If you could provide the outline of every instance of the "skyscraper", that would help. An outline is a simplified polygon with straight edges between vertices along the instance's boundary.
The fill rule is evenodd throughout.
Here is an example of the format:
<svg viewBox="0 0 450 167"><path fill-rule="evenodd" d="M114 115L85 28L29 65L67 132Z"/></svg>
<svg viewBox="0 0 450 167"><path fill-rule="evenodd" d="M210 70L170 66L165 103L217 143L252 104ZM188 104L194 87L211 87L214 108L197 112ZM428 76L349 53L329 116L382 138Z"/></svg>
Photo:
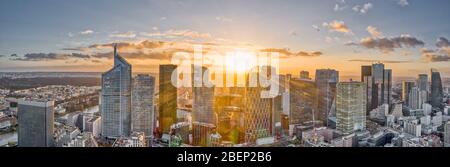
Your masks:
<svg viewBox="0 0 450 167"><path fill-rule="evenodd" d="M339 82L337 85L336 108L336 117L337 121L336 124L337 130L341 131L345 134L350 134L357 130L364 130L366 126L366 96L364 92L366 88L364 83L359 82L355 82L349 81L351 82Z"/></svg>
<svg viewBox="0 0 450 167"><path fill-rule="evenodd" d="M422 91L428 91L428 75L426 74L420 74L418 75L417 84L418 88Z"/></svg>
<svg viewBox="0 0 450 167"><path fill-rule="evenodd" d="M317 90L315 82L311 80L301 79L290 79L290 101L289 124L293 125L297 124L301 124L305 122L313 120L313 114L315 111L315 119L318 115L317 108L318 97L317 94Z"/></svg>
<svg viewBox="0 0 450 167"><path fill-rule="evenodd" d="M372 90L372 109L376 108L380 105L383 104L384 96L383 97L384 91L384 64L380 63L377 63L372 65L372 83L373 81Z"/></svg>
<svg viewBox="0 0 450 167"><path fill-rule="evenodd" d="M444 137L444 146L446 147L450 147L450 121L449 121L445 124Z"/></svg>
<svg viewBox="0 0 450 167"><path fill-rule="evenodd" d="M361 82L365 82L366 81L365 77L372 76L372 66L361 66Z"/></svg>
<svg viewBox="0 0 450 167"><path fill-rule="evenodd" d="M300 78L303 79L310 79L309 74L309 72L307 71L300 71Z"/></svg>
<svg viewBox="0 0 450 167"><path fill-rule="evenodd" d="M410 90L408 97L408 105L411 109L415 110L413 109L420 109L422 104L422 102L419 89L420 88L414 87Z"/></svg>
<svg viewBox="0 0 450 167"><path fill-rule="evenodd" d="M192 121L202 122L205 123L216 124L216 117L214 111L214 87L208 87L204 85L202 85L198 87L193 84L194 86L192 89L193 93L192 114ZM196 82L202 82L202 77L207 71L205 67L195 67L194 65L194 74L197 74L196 73L200 74L198 78L194 75L192 76L194 77L192 81L195 83ZM208 75L209 77L209 74L205 74Z"/></svg>
<svg viewBox="0 0 450 167"><path fill-rule="evenodd" d="M363 82L366 86L366 102L367 102L366 106L366 110L367 114L373 109L372 106L372 95L373 91L372 89L373 85L372 70L372 66L361 66L361 82Z"/></svg>
<svg viewBox="0 0 450 167"><path fill-rule="evenodd" d="M145 136L152 136L154 127L153 128L154 122L154 113L153 98L155 86L155 78L152 76L142 74L138 74L135 78L133 83L132 102L132 132L143 132Z"/></svg>
<svg viewBox="0 0 450 167"><path fill-rule="evenodd" d="M385 69L384 71L383 90L383 104L391 104L392 88L392 70L390 69Z"/></svg>
<svg viewBox="0 0 450 167"><path fill-rule="evenodd" d="M407 103L408 107L410 103L409 102L409 96L410 92L415 85L415 83L413 82L407 81L403 81L402 84L402 99L406 105Z"/></svg>
<svg viewBox="0 0 450 167"><path fill-rule="evenodd" d="M177 105L177 88L172 84L171 79L172 72L178 67L176 65L168 64L166 65L160 65L159 68L159 127L163 133L169 133L171 125L175 123L177 119L176 115Z"/></svg>
<svg viewBox="0 0 450 167"><path fill-rule="evenodd" d="M18 147L49 147L53 146L54 110L54 101L38 101L18 100Z"/></svg>
<svg viewBox="0 0 450 167"><path fill-rule="evenodd" d="M433 69L431 71L431 105L435 108L440 108L443 100L443 89L440 74L437 70Z"/></svg>
<svg viewBox="0 0 450 167"><path fill-rule="evenodd" d="M117 47L115 44L114 49L114 67L106 72L102 74L101 106L102 120L102 135L105 137L109 137L116 138L122 136L129 136L131 132L131 102L132 66L122 57L117 53Z"/></svg>
<svg viewBox="0 0 450 167"><path fill-rule="evenodd" d="M245 119L244 123L245 135L244 139L246 143L255 143L257 139L262 138L268 137L271 135L272 125L273 102L273 98L265 98L261 97L261 92L267 90L259 84L255 87L246 86L246 90L244 92L245 109L244 113ZM268 67L263 65L262 69L268 70L269 75L272 69ZM258 75L252 74L256 76L262 75L259 70L257 72L253 71L248 74L254 73Z"/></svg>
<svg viewBox="0 0 450 167"><path fill-rule="evenodd" d="M339 72L335 70L331 69L319 69L317 70L316 71L315 80L318 91L317 97L318 97L318 119L325 122L328 120L328 116L330 112L333 101L335 97L336 91L336 83L339 82Z"/></svg>

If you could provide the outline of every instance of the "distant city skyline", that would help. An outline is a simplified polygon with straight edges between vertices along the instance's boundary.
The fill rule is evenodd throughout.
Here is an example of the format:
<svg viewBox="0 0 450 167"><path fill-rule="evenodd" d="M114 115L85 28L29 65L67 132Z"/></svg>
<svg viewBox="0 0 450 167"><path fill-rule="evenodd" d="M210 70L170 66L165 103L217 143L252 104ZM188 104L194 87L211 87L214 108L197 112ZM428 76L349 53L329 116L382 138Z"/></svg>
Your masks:
<svg viewBox="0 0 450 167"><path fill-rule="evenodd" d="M75 2L46 0L38 2L17 0L0 2L0 20L4 26L0 32L0 72L18 71L23 72L34 71L103 72L111 67L112 51L112 43L119 43L118 48L122 54L134 67L134 72L157 72L159 64L168 64L171 54L177 51L192 51L192 44L201 44L210 51L215 50L222 52L244 49L252 51L277 51L284 57L280 60L281 74L292 73L295 77L302 70L308 71L313 78L315 69L337 69L341 76L359 76L361 66L381 62L393 71L392 77L414 77L419 73L430 74L430 68L439 69L443 78L450 77L450 41L450 23L444 21L450 14L448 7L450 2L445 0L418 1L414 0L406 0L376 1L372 0L356 1L345 0L265 1L199 1L195 0L183 1L135 1L131 2L115 1L90 1L84 0Z"/></svg>

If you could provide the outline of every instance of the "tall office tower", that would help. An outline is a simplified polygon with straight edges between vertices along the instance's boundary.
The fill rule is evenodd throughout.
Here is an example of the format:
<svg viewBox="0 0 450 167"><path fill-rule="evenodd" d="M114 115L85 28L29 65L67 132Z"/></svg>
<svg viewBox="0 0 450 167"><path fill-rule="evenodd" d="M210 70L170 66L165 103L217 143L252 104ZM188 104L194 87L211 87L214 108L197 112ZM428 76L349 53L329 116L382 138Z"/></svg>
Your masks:
<svg viewBox="0 0 450 167"><path fill-rule="evenodd" d="M372 76L372 66L361 66L361 82L365 82L366 81L365 77Z"/></svg>
<svg viewBox="0 0 450 167"><path fill-rule="evenodd" d="M166 65L160 65L159 68L159 123L159 127L163 133L169 133L171 125L175 123L177 119L176 115L177 111L177 88L172 84L171 79L172 72L178 67L176 65L168 64Z"/></svg>
<svg viewBox="0 0 450 167"><path fill-rule="evenodd" d="M372 109L376 108L380 105L384 103L384 79L384 64L380 63L377 63L372 65L372 77L373 81L372 90Z"/></svg>
<svg viewBox="0 0 450 167"><path fill-rule="evenodd" d="M361 66L361 82L363 82L366 86L366 103L367 101L366 108L366 114L368 115L371 110L373 109L372 106L372 88L373 84L372 73L372 66Z"/></svg>
<svg viewBox="0 0 450 167"><path fill-rule="evenodd" d="M268 91L269 88L264 88L259 84L256 86L247 86L244 94L245 108L244 114L245 118L244 124L245 134L244 139L246 143L255 143L257 139L262 138L268 137L271 135L272 125L273 102L273 98L265 98L260 96L263 91ZM249 73L249 75L258 76L262 74L258 71L253 71ZM268 66L263 66L262 69L268 70L267 74L270 76L271 71ZM259 76L256 82L259 83Z"/></svg>
<svg viewBox="0 0 450 167"><path fill-rule="evenodd" d="M443 89L440 74L437 70L433 69L431 71L431 105L435 108L440 108L443 100Z"/></svg>
<svg viewBox="0 0 450 167"><path fill-rule="evenodd" d="M53 146L54 112L54 101L48 101L44 102L42 101L38 101L18 100L18 147L49 147Z"/></svg>
<svg viewBox="0 0 450 167"><path fill-rule="evenodd" d="M315 82L311 80L301 79L290 79L290 102L289 123L290 125L301 124L313 120L313 112L316 119L318 117L317 106L318 101L317 90Z"/></svg>
<svg viewBox="0 0 450 167"><path fill-rule="evenodd" d="M192 121L202 122L205 123L216 124L216 116L214 112L214 87L208 87L202 84L198 85L195 85L195 83L202 83L202 80L204 73L208 72L206 67L198 67L194 66L193 70L194 70L193 80L192 81L194 82L192 90L193 94L192 113ZM209 74L207 74L204 76L209 76Z"/></svg>
<svg viewBox="0 0 450 167"><path fill-rule="evenodd" d="M410 90L408 98L409 101L408 102L409 107L414 110L415 109L420 109L422 104L421 103L422 101L420 97L420 93L419 89L420 88L414 87Z"/></svg>
<svg viewBox="0 0 450 167"><path fill-rule="evenodd" d="M212 124L199 122L193 122L192 125L192 134L193 138L192 143L194 146L208 146L208 138L214 131L215 133L216 126Z"/></svg>
<svg viewBox="0 0 450 167"><path fill-rule="evenodd" d="M146 137L152 136L154 127L153 128L154 122L154 109L153 100L155 85L155 77L143 74L138 74L134 79L133 85L132 100L132 115L131 113L132 121L132 132L143 132Z"/></svg>
<svg viewBox="0 0 450 167"><path fill-rule="evenodd" d="M309 72L307 71L300 71L300 78L303 79L310 79L309 74Z"/></svg>
<svg viewBox="0 0 450 167"><path fill-rule="evenodd" d="M131 104L132 70L132 66L122 57L117 53L117 48L115 44L114 49L114 67L106 72L102 74L101 106L102 120L102 136L116 138L122 136L129 136L131 132Z"/></svg>
<svg viewBox="0 0 450 167"><path fill-rule="evenodd" d="M341 131L345 134L350 134L357 130L364 130L366 126L366 94L364 93L366 88L365 84L360 82L355 82L349 81L351 82L339 82L337 85L336 108L336 117L337 121L336 124L337 130Z"/></svg>
<svg viewBox="0 0 450 167"><path fill-rule="evenodd" d="M450 147L450 121L449 121L445 124L444 141L444 146L446 147Z"/></svg>
<svg viewBox="0 0 450 167"><path fill-rule="evenodd" d="M328 116L330 112L332 104L336 94L336 85L339 81L339 72L335 70L331 69L319 69L317 70L316 71L315 80L318 91L317 98L318 96L318 115L319 117L315 119L317 119L325 122L328 120Z"/></svg>
<svg viewBox="0 0 450 167"><path fill-rule="evenodd" d="M428 75L426 74L419 74L417 80L417 84L418 88L422 91L428 91Z"/></svg>
<svg viewBox="0 0 450 167"><path fill-rule="evenodd" d="M386 69L384 70L384 74L383 87L384 85L383 92L383 104L391 104L392 94L392 70L390 69Z"/></svg>
<svg viewBox="0 0 450 167"><path fill-rule="evenodd" d="M409 97L410 91L411 91L414 86L415 88L415 83L410 81L403 81L402 84L402 98L403 102L409 106Z"/></svg>

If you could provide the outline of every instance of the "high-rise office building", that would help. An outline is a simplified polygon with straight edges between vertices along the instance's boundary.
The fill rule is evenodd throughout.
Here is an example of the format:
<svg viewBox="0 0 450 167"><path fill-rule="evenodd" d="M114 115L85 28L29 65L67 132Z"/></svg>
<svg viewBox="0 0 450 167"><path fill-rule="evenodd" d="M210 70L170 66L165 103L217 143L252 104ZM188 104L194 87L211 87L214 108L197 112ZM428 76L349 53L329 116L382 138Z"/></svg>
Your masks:
<svg viewBox="0 0 450 167"><path fill-rule="evenodd" d="M335 70L331 69L319 69L317 70L316 71L315 80L318 91L317 98L318 96L318 116L320 116L316 119L326 122L330 113L332 105L333 102L336 94L336 85L339 81L339 72Z"/></svg>
<svg viewBox="0 0 450 167"><path fill-rule="evenodd" d="M423 103L420 95L420 91L419 88L415 87L413 87L410 91L408 97L409 102L408 103L409 107L414 110L416 109L420 109L422 105L422 103Z"/></svg>
<svg viewBox="0 0 450 167"><path fill-rule="evenodd" d="M361 82L365 82L366 81L365 77L372 76L372 66L361 66Z"/></svg>
<svg viewBox="0 0 450 167"><path fill-rule="evenodd" d="M372 65L372 83L373 81L372 90L372 109L376 108L380 105L383 104L384 96L383 97L384 91L384 64L380 63L377 63Z"/></svg>
<svg viewBox="0 0 450 167"><path fill-rule="evenodd" d="M101 106L102 120L102 136L116 138L122 136L129 136L131 132L131 108L132 66L122 57L117 53L117 48L115 44L114 49L114 67L106 72L102 74Z"/></svg>
<svg viewBox="0 0 450 167"><path fill-rule="evenodd" d="M160 65L159 68L159 127L163 133L169 133L171 125L175 123L177 119L176 115L177 111L177 88L172 84L171 77L172 73L177 67L176 65L168 64L166 65Z"/></svg>
<svg viewBox="0 0 450 167"><path fill-rule="evenodd" d="M290 104L289 121L291 125L300 124L310 121L313 121L313 113L316 119L318 117L317 104L318 101L317 90L315 82L311 80L301 79L290 79Z"/></svg>
<svg viewBox="0 0 450 167"><path fill-rule="evenodd" d="M309 74L309 72L307 71L300 71L300 78L303 79L310 79Z"/></svg>
<svg viewBox="0 0 450 167"><path fill-rule="evenodd" d="M440 74L437 70L432 69L431 72L431 105L435 108L440 108L443 100L443 90L442 83L441 79Z"/></svg>
<svg viewBox="0 0 450 167"><path fill-rule="evenodd" d="M53 146L54 118L54 101L40 101L18 100L18 147L49 147Z"/></svg>
<svg viewBox="0 0 450 167"><path fill-rule="evenodd" d="M418 88L422 91L428 91L428 75L426 74L419 74L417 80L417 84Z"/></svg>
<svg viewBox="0 0 450 167"><path fill-rule="evenodd" d="M392 70L390 69L386 69L384 70L384 74L383 87L384 85L383 92L383 104L391 104L392 94Z"/></svg>
<svg viewBox="0 0 450 167"><path fill-rule="evenodd" d="M402 99L406 105L407 104L409 107L409 97L410 91L411 91L414 86L415 88L415 83L413 82L407 81L403 81L402 84Z"/></svg>
<svg viewBox="0 0 450 167"><path fill-rule="evenodd" d="M450 147L450 121L449 121L445 124L444 137L444 146L446 147Z"/></svg>
<svg viewBox="0 0 450 167"><path fill-rule="evenodd" d="M366 96L364 92L366 88L364 83L359 82L355 82L349 81L351 82L339 82L337 85L336 108L336 117L337 121L336 124L337 130L341 131L345 134L350 134L357 130L364 130L366 126Z"/></svg>
<svg viewBox="0 0 450 167"><path fill-rule="evenodd" d="M194 77L192 81L194 82L192 90L193 94L192 113L192 121L202 122L205 123L216 124L216 116L214 112L214 87L208 87L204 85L200 85L196 86L195 83L202 83L202 76L209 76L209 74L204 74L208 72L205 67L198 67L194 66L193 71L194 69L194 75L191 75ZM200 74L196 76L195 74Z"/></svg>
<svg viewBox="0 0 450 167"><path fill-rule="evenodd" d="M372 106L372 95L373 91L372 88L373 84L372 71L372 66L361 66L361 82L363 82L366 86L366 103L367 101L366 108L366 113L368 116L369 112L373 109Z"/></svg>
<svg viewBox="0 0 450 167"><path fill-rule="evenodd" d="M255 143L257 139L262 138L269 137L271 134L272 126L273 102L273 98L265 98L261 96L261 93L268 90L268 88L262 87L259 83L258 86L247 86L244 95L245 108L244 115L245 119L244 123L245 135L244 139L246 143ZM258 69L264 69L268 71L267 74L270 75L272 69L267 66L264 66ZM253 71L249 73L249 75L258 76L262 74L258 71ZM257 72L257 75L253 74Z"/></svg>
<svg viewBox="0 0 450 167"><path fill-rule="evenodd" d="M133 85L132 100L132 132L143 132L145 136L152 136L154 127L153 128L154 122L154 109L153 100L155 85L155 78L152 76L142 74L138 74L134 79Z"/></svg>

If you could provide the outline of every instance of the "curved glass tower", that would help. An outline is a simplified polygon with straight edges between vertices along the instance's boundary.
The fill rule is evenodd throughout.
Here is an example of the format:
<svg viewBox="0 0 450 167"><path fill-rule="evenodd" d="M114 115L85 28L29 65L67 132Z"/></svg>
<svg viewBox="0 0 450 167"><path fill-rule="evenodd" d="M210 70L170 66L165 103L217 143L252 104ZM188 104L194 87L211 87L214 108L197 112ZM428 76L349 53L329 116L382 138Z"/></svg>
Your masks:
<svg viewBox="0 0 450 167"><path fill-rule="evenodd" d="M132 71L132 67L125 59L118 55L116 44L114 47L114 67L108 71L102 74L101 108L102 116L102 137L111 137L113 138L123 136L129 136L131 129L131 87Z"/></svg>

